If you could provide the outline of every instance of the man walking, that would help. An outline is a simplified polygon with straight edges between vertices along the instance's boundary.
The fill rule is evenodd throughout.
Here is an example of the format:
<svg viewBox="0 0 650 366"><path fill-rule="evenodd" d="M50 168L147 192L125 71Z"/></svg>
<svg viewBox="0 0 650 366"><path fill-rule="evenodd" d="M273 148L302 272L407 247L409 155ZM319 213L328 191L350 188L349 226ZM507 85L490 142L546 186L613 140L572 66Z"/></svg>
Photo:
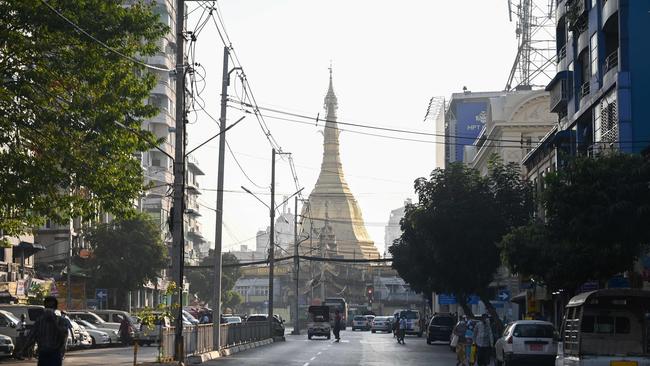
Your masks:
<svg viewBox="0 0 650 366"><path fill-rule="evenodd" d="M405 339L406 330L407 326L406 315L402 315L402 316L399 321L399 340L397 341L401 341L401 344L405 344L404 338Z"/></svg>
<svg viewBox="0 0 650 366"><path fill-rule="evenodd" d="M335 342L340 342L340 333L342 326L341 324L342 320L341 315L339 309L335 310L334 326L333 331L335 338Z"/></svg>
<svg viewBox="0 0 650 366"><path fill-rule="evenodd" d="M491 355L491 349L493 345L493 336L489 321L487 313L482 315L480 322L476 325L474 341L477 347L477 362L479 366L486 366L490 363Z"/></svg>
<svg viewBox="0 0 650 366"><path fill-rule="evenodd" d="M44 311L40 318L35 322L27 337L23 350L38 344L38 366L62 366L62 362L65 352L65 348L68 332L66 321L57 309L58 305L57 299L53 296L49 296L44 299Z"/></svg>

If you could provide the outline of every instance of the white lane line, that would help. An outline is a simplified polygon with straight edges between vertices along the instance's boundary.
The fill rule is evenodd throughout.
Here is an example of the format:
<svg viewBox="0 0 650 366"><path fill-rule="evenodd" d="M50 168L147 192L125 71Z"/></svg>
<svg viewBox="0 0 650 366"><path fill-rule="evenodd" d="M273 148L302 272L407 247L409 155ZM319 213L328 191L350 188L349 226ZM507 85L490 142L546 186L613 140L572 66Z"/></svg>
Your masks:
<svg viewBox="0 0 650 366"><path fill-rule="evenodd" d="M317 355L321 355L322 353L323 352L318 352Z"/></svg>
<svg viewBox="0 0 650 366"><path fill-rule="evenodd" d="M309 366L309 362L308 362L304 364L302 365L304 366Z"/></svg>
<svg viewBox="0 0 650 366"><path fill-rule="evenodd" d="M316 359L315 355L314 357L313 357L309 360L312 361Z"/></svg>

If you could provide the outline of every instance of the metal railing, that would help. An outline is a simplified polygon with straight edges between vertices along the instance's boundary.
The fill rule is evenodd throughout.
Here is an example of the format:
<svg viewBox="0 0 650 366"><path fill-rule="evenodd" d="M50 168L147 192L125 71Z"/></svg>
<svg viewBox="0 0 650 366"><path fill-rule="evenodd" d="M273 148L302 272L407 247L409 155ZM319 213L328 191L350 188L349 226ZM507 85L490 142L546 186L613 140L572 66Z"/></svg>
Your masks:
<svg viewBox="0 0 650 366"><path fill-rule="evenodd" d="M254 322L234 324L220 324L220 349L226 348L259 341L270 338L269 333L269 322L261 321L263 322ZM195 326L187 326L183 327L183 334L184 352L186 357L208 352L213 351L213 324L202 324ZM162 359L170 359L174 357L174 349L175 327L167 327L160 330L159 357Z"/></svg>
<svg viewBox="0 0 650 366"><path fill-rule="evenodd" d="M565 44L564 46L561 47L557 54L557 56L556 63L560 63L562 60L566 58L567 49Z"/></svg>
<svg viewBox="0 0 650 366"><path fill-rule="evenodd" d="M617 50L613 52L608 56L606 57L605 62L605 72L607 72L614 68L618 66L618 48Z"/></svg>
<svg viewBox="0 0 650 366"><path fill-rule="evenodd" d="M588 96L590 93L590 82L588 81L581 85L581 94L580 92L581 98Z"/></svg>

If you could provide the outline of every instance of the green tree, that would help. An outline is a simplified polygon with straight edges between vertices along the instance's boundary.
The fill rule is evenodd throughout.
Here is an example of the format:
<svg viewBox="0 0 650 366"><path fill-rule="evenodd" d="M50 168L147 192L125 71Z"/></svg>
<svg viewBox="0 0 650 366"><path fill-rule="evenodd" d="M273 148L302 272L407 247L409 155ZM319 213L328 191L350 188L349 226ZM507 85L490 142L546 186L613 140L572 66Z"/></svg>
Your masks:
<svg viewBox="0 0 650 366"><path fill-rule="evenodd" d="M101 225L91 229L87 238L91 246L92 254L89 264L95 287L118 288L118 301L123 307L126 303L128 291L136 290L150 281L155 282L163 269L168 268L167 248L161 238L160 228L145 214L138 214L130 219L118 219L108 224Z"/></svg>
<svg viewBox="0 0 650 366"><path fill-rule="evenodd" d="M121 0L14 0L0 2L0 187L0 229L7 235L18 235L41 223L45 216L61 223L71 217L91 217L100 210L122 216L133 213L132 202L143 190L143 177L139 160L134 157L134 152L147 150L157 142L153 134L140 130L143 119L155 115L156 107L142 103L156 82L153 73L145 73L142 66L105 48L99 41L127 56L152 55L157 51L156 41L167 31L150 6L138 1L127 7ZM97 42L81 32L57 14L55 10L92 35ZM118 122L141 133L141 137L119 126Z"/></svg>
<svg viewBox="0 0 650 366"><path fill-rule="evenodd" d="M469 295L478 294L494 317L497 313L490 301L489 286L500 263L500 251L497 245L503 235L513 226L526 222L532 213L532 199L530 186L522 180L517 166L512 164L504 165L496 161L491 161L489 177L481 177L477 171L460 164L452 164L446 169L435 169L429 179L420 178L415 181L415 191L418 195L418 203L408 206L401 222L402 235L389 249L393 257L393 266L404 280L417 292L455 293L466 314L472 314L467 302Z"/></svg>
<svg viewBox="0 0 650 366"><path fill-rule="evenodd" d="M214 251L210 250L209 255L201 261L200 265L209 267L187 271L187 278L190 284L190 292L196 295L200 300L208 302L211 301L213 293L214 273L212 266L214 263ZM239 263L238 259L231 253L222 253L222 266L221 297L222 307L226 307L230 305L235 306L239 303L233 303L235 295L231 291L237 280L241 275L239 266L232 266ZM237 297L240 303L242 297Z"/></svg>
<svg viewBox="0 0 650 366"><path fill-rule="evenodd" d="M502 239L504 259L515 273L530 277L545 284L552 290L563 289L573 293L581 284L591 280L605 281L612 276L632 269L634 264L650 242L650 163L646 157L621 153L600 155L593 158L579 157L571 161L565 168L546 177L544 190L540 198L545 214L545 220L532 222L516 229Z"/></svg>

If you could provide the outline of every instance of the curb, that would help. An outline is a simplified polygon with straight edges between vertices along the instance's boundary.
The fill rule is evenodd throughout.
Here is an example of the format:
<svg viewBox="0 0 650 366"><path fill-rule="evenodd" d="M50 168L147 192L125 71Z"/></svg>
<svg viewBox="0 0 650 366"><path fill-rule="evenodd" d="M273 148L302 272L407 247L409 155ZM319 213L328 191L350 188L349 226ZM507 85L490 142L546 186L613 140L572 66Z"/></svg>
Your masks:
<svg viewBox="0 0 650 366"><path fill-rule="evenodd" d="M194 365L199 364L215 359L222 357L226 357L236 353L255 348L271 344L271 343L279 341L271 338L260 341L230 347L220 351L213 351L205 353L199 355L191 356L187 358L187 365Z"/></svg>

